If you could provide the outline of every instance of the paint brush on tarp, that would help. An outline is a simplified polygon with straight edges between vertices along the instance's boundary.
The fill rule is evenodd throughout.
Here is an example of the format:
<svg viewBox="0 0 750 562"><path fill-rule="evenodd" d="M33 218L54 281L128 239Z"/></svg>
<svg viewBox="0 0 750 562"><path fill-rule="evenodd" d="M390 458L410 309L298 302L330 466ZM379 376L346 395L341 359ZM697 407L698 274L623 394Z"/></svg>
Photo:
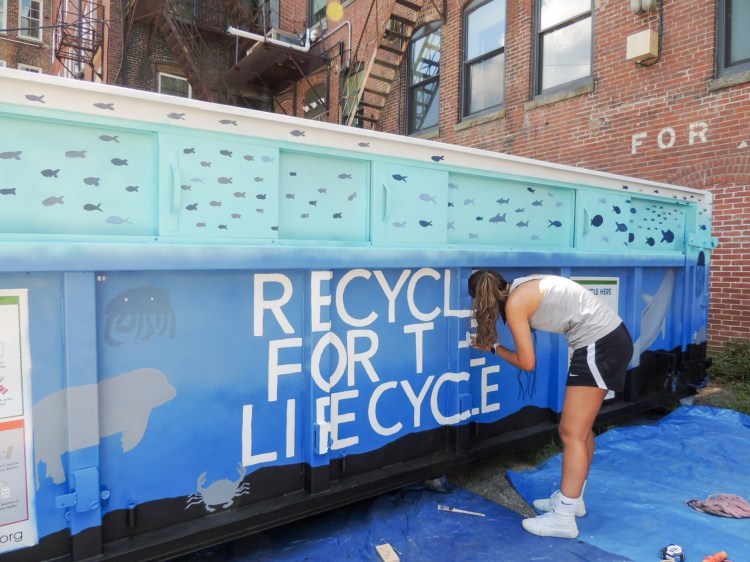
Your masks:
<svg viewBox="0 0 750 562"><path fill-rule="evenodd" d="M485 514L477 512L465 510L448 506L443 505L438 503L437 509L440 511L446 511L482 517L485 517Z"/></svg>

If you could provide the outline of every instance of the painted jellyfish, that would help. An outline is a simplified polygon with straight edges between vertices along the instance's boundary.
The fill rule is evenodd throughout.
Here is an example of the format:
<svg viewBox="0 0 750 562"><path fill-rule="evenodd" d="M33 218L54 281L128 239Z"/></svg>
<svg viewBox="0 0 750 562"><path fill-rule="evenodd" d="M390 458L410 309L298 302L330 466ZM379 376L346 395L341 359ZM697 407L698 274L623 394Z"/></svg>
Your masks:
<svg viewBox="0 0 750 562"><path fill-rule="evenodd" d="M104 331L104 338L106 343L112 346L117 346L123 343L116 335L120 334L132 335L132 341L143 340L148 340L154 335L168 335L171 339L175 333L175 315L168 294L163 290L156 287L147 286L129 289L121 292L110 301L105 310L106 325Z"/></svg>

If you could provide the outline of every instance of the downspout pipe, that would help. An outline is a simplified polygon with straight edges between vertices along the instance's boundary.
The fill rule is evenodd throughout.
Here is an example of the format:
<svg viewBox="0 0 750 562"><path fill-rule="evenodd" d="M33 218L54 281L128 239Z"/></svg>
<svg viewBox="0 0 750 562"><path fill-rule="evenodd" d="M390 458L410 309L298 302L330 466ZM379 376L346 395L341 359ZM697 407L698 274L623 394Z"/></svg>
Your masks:
<svg viewBox="0 0 750 562"><path fill-rule="evenodd" d="M267 43L304 52L308 52L311 47L310 33L310 29L307 29L305 33L305 41L304 45L298 45L270 38L263 35L252 33L230 26L227 30L227 34L249 39L264 43Z"/></svg>

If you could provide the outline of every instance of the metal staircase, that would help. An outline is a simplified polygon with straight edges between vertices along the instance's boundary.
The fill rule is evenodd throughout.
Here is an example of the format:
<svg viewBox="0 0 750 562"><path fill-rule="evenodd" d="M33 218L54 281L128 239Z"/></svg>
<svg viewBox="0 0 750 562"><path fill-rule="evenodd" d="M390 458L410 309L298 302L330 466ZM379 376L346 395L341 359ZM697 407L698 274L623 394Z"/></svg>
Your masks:
<svg viewBox="0 0 750 562"><path fill-rule="evenodd" d="M373 129L377 126L387 99L399 74L399 70L415 28L419 13L427 3L435 4L430 0L391 0L387 3L388 9L388 18L380 18L377 9L378 1L372 2L366 20L363 32L354 53L354 60L366 61L364 68L355 64L351 65L345 82L343 96L345 111L342 118L345 125L351 126L357 122L368 124ZM366 30L375 28L377 32L375 42L365 42ZM357 72L362 72L362 76L356 77ZM435 6L442 18L443 13ZM374 48L367 46L374 43ZM369 47L373 51L368 54Z"/></svg>

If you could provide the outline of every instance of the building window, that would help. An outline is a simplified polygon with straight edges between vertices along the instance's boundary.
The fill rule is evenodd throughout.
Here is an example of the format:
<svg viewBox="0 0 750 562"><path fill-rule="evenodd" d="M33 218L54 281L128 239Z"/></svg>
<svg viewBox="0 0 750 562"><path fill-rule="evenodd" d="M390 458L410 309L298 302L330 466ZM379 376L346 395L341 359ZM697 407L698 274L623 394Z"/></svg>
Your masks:
<svg viewBox="0 0 750 562"><path fill-rule="evenodd" d="M310 23L310 27L311 27L326 19L326 8L327 0L308 0L308 20Z"/></svg>
<svg viewBox="0 0 750 562"><path fill-rule="evenodd" d="M363 108L357 102L360 90L364 87L364 75L365 65L362 61L354 63L347 73L344 81L342 99L342 124L348 124L351 118L351 125L355 127L363 128L363 120L358 117L364 113Z"/></svg>
<svg viewBox="0 0 750 562"><path fill-rule="evenodd" d="M718 30L717 37L718 44L717 49L718 75L722 76L750 70L750 35L747 31L750 27L750 3L746 0L720 0L719 5Z"/></svg>
<svg viewBox="0 0 750 562"><path fill-rule="evenodd" d="M577 86L590 81L592 61L592 0L536 0L537 10L536 15L537 29L535 49L536 53L535 94L545 94Z"/></svg>
<svg viewBox="0 0 750 562"><path fill-rule="evenodd" d="M18 66L18 70L34 73L42 73L42 69L38 67L28 65L24 64L19 64Z"/></svg>
<svg viewBox="0 0 750 562"><path fill-rule="evenodd" d="M6 66L6 61L2 60L0 60L0 68L5 68Z"/></svg>
<svg viewBox="0 0 750 562"><path fill-rule="evenodd" d="M502 105L504 100L504 70L505 66L504 53L506 18L506 0L476 0L468 4L464 13L463 30L464 55L463 68L463 117L469 116Z"/></svg>
<svg viewBox="0 0 750 562"><path fill-rule="evenodd" d="M0 0L0 29L5 30L7 27L7 8L6 4L7 4L6 0ZM4 34L6 32L0 32L0 34Z"/></svg>
<svg viewBox="0 0 750 562"><path fill-rule="evenodd" d="M192 94L191 87L187 79L177 76L164 73L159 73L158 88L159 93L186 98L191 98Z"/></svg>
<svg viewBox="0 0 750 562"><path fill-rule="evenodd" d="M323 85L318 85L310 89L304 97L303 106L304 117L311 119L315 119L323 116L327 113L326 96L326 87L324 83Z"/></svg>
<svg viewBox="0 0 750 562"><path fill-rule="evenodd" d="M408 58L407 115L407 133L411 134L437 127L439 123L439 112L440 98L439 79L441 28L439 22L432 22L415 31L410 44Z"/></svg>
<svg viewBox="0 0 750 562"><path fill-rule="evenodd" d="M42 41L42 14L43 2L34 0L20 0L19 7L19 36L33 39Z"/></svg>

